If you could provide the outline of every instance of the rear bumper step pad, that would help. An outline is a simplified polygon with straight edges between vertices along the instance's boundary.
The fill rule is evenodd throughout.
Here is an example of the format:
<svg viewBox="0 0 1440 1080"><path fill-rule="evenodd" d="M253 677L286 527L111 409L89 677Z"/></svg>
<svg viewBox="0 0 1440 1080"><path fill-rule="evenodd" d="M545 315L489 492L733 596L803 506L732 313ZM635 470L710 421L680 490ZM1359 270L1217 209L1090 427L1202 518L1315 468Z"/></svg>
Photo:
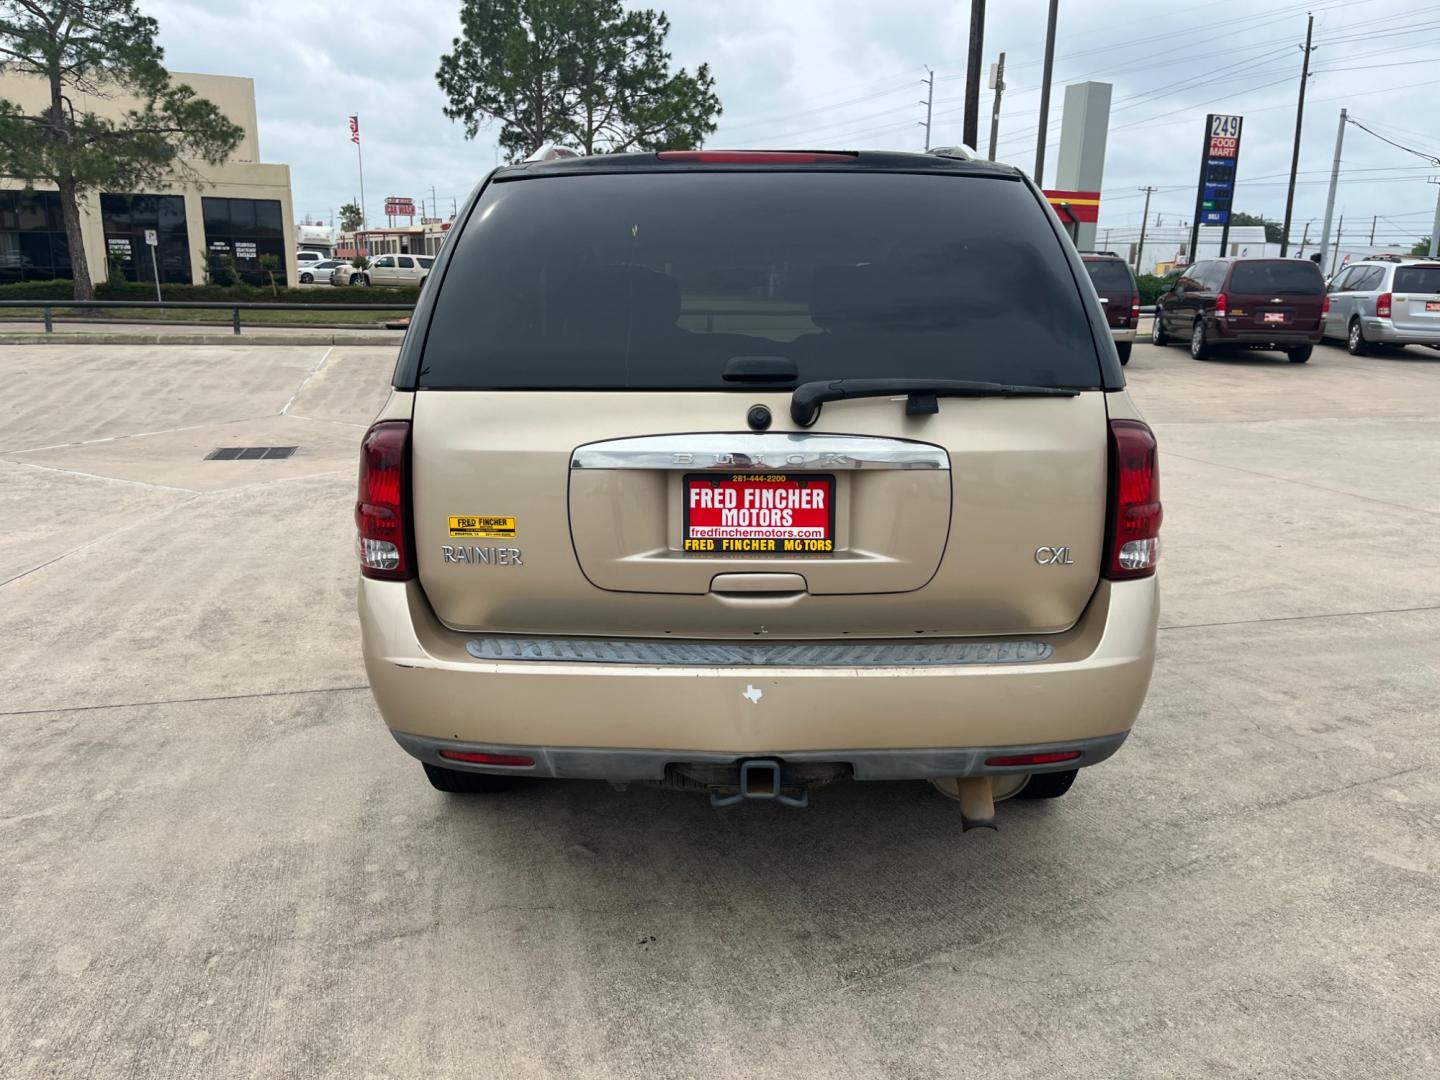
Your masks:
<svg viewBox="0 0 1440 1080"><path fill-rule="evenodd" d="M476 659L490 661L541 661L626 664L652 666L849 668L984 665L1037 663L1051 658L1052 645L1034 639L975 643L911 642L896 643L690 642L633 640L484 637L467 640L466 651Z"/></svg>

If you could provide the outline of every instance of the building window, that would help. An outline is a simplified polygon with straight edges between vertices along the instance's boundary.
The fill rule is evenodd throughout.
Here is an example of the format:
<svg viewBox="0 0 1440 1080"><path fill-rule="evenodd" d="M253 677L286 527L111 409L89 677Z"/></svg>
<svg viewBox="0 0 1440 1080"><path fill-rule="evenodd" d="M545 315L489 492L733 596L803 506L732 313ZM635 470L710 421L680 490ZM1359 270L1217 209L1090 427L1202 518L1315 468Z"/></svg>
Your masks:
<svg viewBox="0 0 1440 1080"><path fill-rule="evenodd" d="M260 255L272 254L279 258L276 281L284 283L286 249L281 206L279 200L261 200L206 197L202 199L206 242L211 274L218 279L223 273L220 256L227 255L234 257L237 272L241 280L254 284L268 284L268 278L260 264Z"/></svg>
<svg viewBox="0 0 1440 1080"><path fill-rule="evenodd" d="M156 269L162 284L189 284L193 283L184 197L175 195L123 194L102 194L100 198L103 228L111 280L154 282ZM158 242L153 259L145 238L146 230L156 230Z"/></svg>
<svg viewBox="0 0 1440 1080"><path fill-rule="evenodd" d="M58 193L41 191L28 193L21 191L2 191L0 195L0 283L34 280L67 279L72 275L70 258Z"/></svg>

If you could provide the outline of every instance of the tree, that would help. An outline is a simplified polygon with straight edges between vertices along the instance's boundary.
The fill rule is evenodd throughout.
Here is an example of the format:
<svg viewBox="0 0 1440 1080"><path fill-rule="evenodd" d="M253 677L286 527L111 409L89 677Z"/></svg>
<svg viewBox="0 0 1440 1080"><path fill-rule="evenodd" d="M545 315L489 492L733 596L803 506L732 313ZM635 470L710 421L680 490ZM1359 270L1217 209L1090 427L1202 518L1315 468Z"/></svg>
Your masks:
<svg viewBox="0 0 1440 1080"><path fill-rule="evenodd" d="M1410 255L1421 256L1428 256L1430 252L1431 237L1425 236L1417 240L1410 250Z"/></svg>
<svg viewBox="0 0 1440 1080"><path fill-rule="evenodd" d="M93 299L93 287L82 243L79 197L97 189L123 192L166 186L176 174L194 175L190 160L219 164L239 143L245 132L187 85L172 83L163 63L163 50L154 42L159 24L138 12L135 0L0 0L0 67L45 79L47 103L32 114L15 102L0 99L0 174L30 182L47 181L57 187L69 247L75 299ZM77 107L77 97L107 98L122 92L140 103L116 120Z"/></svg>
<svg viewBox="0 0 1440 1080"><path fill-rule="evenodd" d="M341 229L345 232L353 232L359 228L363 221L363 214L357 202L353 201L342 206L340 210Z"/></svg>
<svg viewBox="0 0 1440 1080"><path fill-rule="evenodd" d="M722 110L707 63L693 73L670 70L671 56L664 46L671 25L664 13L648 10L626 11L618 0L462 0L462 36L453 40L453 51L442 56L436 78L448 99L445 115L464 122L467 137L474 138L484 122L500 121L499 143L515 161L547 142L567 143L590 153L695 148L713 131Z"/></svg>
<svg viewBox="0 0 1440 1080"><path fill-rule="evenodd" d="M272 289L272 295L278 299L278 290L275 275L281 268L280 256L270 253L259 255L259 264L267 276Z"/></svg>
<svg viewBox="0 0 1440 1080"><path fill-rule="evenodd" d="M1230 216L1230 224L1238 226L1248 226L1263 225L1266 243L1280 244L1282 240L1283 229L1280 223L1266 220L1263 216L1252 215L1242 212L1232 212Z"/></svg>

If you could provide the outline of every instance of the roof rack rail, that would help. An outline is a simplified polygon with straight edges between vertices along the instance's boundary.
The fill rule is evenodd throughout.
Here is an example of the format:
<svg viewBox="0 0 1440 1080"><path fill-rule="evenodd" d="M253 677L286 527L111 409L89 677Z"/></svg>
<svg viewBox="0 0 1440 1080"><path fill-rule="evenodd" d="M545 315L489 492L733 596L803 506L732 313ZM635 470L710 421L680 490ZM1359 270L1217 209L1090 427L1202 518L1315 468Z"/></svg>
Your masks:
<svg viewBox="0 0 1440 1080"><path fill-rule="evenodd" d="M961 144L931 148L928 153L934 156L953 158L961 160L977 160L977 152L974 148Z"/></svg>
<svg viewBox="0 0 1440 1080"><path fill-rule="evenodd" d="M585 156L581 151L553 143L544 143L523 161L527 163L536 163L567 159L577 159Z"/></svg>

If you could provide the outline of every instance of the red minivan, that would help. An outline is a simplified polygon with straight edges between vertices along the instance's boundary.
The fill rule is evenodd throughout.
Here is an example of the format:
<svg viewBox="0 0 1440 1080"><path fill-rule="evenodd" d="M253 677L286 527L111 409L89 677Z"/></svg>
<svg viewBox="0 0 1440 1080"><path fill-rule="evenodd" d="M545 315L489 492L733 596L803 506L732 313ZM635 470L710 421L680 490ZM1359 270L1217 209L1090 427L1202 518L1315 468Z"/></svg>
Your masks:
<svg viewBox="0 0 1440 1080"><path fill-rule="evenodd" d="M1294 363L1305 363L1322 336L1328 299L1319 266L1309 260L1291 259L1227 258L1200 261L1187 269L1157 300L1151 343L1161 346L1176 338L1188 338L1193 359L1206 359L1217 347L1228 346L1283 351Z"/></svg>
<svg viewBox="0 0 1440 1080"><path fill-rule="evenodd" d="M1140 295L1134 273L1126 262L1113 252L1095 252L1083 251L1081 256L1092 283L1105 308L1108 324L1121 364L1127 364L1130 357L1139 317Z"/></svg>

